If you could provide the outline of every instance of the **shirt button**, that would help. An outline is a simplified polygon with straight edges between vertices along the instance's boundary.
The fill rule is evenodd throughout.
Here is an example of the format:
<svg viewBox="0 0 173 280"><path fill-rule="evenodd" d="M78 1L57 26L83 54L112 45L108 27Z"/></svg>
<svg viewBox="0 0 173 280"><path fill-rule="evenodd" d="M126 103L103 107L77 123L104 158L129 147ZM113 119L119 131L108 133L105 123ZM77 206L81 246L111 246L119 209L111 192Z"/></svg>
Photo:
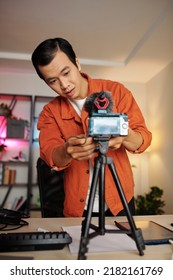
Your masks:
<svg viewBox="0 0 173 280"><path fill-rule="evenodd" d="M80 202L84 202L84 199L82 198L80 198Z"/></svg>
<svg viewBox="0 0 173 280"><path fill-rule="evenodd" d="M86 174L89 174L89 170L86 170Z"/></svg>

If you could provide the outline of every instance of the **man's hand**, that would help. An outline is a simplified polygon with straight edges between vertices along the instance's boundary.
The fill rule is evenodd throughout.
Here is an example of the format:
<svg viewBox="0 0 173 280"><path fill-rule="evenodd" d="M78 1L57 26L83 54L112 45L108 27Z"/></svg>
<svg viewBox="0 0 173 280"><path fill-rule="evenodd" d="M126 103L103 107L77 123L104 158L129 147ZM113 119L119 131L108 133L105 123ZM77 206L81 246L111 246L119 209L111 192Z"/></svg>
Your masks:
<svg viewBox="0 0 173 280"><path fill-rule="evenodd" d="M118 137L114 137L110 138L109 143L109 149L114 150L116 150L120 148L124 140L124 137L116 136Z"/></svg>
<svg viewBox="0 0 173 280"><path fill-rule="evenodd" d="M95 150L97 146L97 142L95 144L92 137L85 137L85 135L77 135L79 136L75 136L68 138L66 142L62 145L54 149L52 156L53 161L56 167L63 167L69 164L73 159L81 161L84 160L92 158L95 154Z"/></svg>
<svg viewBox="0 0 173 280"><path fill-rule="evenodd" d="M141 134L138 132L136 132L129 128L128 133L128 135L124 137L116 136L118 137L112 137L109 141L109 148L113 150L116 150L120 148L121 146L122 145L129 150L134 151L135 151L142 145L143 141Z"/></svg>
<svg viewBox="0 0 173 280"><path fill-rule="evenodd" d="M93 157L95 153L95 151L97 144L95 143L94 142L92 137L85 137L85 135L79 135L77 136L71 137L67 140L66 145L66 152L68 156L74 159L79 160L84 160L89 159Z"/></svg>

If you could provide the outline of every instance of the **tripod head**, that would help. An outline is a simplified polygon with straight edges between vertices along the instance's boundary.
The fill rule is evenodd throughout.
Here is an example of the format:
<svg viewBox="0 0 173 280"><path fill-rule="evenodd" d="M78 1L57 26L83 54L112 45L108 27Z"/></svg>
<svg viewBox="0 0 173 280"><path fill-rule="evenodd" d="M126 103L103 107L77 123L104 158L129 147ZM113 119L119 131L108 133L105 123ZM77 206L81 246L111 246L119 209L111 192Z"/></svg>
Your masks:
<svg viewBox="0 0 173 280"><path fill-rule="evenodd" d="M97 151L100 152L98 153L102 155L106 155L108 148L108 144L110 137L95 137L94 140L99 143L98 144Z"/></svg>

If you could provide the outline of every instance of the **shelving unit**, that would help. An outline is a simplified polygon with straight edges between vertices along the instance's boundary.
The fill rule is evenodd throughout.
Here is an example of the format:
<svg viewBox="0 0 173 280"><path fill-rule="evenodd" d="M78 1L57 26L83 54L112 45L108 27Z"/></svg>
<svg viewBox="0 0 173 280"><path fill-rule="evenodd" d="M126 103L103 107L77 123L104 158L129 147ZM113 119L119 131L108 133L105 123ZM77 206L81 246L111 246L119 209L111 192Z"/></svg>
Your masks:
<svg viewBox="0 0 173 280"><path fill-rule="evenodd" d="M14 190L16 196L20 196L23 191L17 193L16 187L25 188L25 194L24 196L26 200L26 212L29 213L30 209L31 194L32 184L32 160L31 156L32 152L32 134L33 110L33 97L29 95L9 94L1 94L0 99L0 104L4 103L10 107L14 119L19 120L19 123L22 123L21 120L25 120L29 125L28 125L26 133L24 132L23 136L18 138L15 134L18 128L19 127L12 127L13 133L7 133L7 123L8 119L11 119L11 116L5 115L6 116L0 115L0 141L7 146L6 151L2 156L0 160L1 171L0 186L1 197L3 198L1 202L1 207L5 207L8 199L11 194L12 190ZM16 174L16 178L12 183L9 177L7 180L8 183L4 183L4 179L5 171L8 167L11 170L15 170ZM26 157L25 161L15 160L17 161L11 161L18 155L21 150L24 153ZM11 125L15 125L15 123Z"/></svg>
<svg viewBox="0 0 173 280"><path fill-rule="evenodd" d="M12 108L12 115L18 119L27 120L29 124L29 133L26 134L24 138L18 137L13 138L7 137L7 123L8 115L2 116L0 110L0 143L3 143L7 145L6 152L0 155L0 207L9 208L12 206L13 202L18 195L19 199L23 195L27 200L26 211L29 214L31 210L33 210L36 198L38 198L39 194L37 182L37 171L36 167L39 156L39 148L38 137L39 133L37 129L37 122L41 111L44 105L54 98L53 96L40 96L13 94L4 94L6 93L0 95L0 104L4 103ZM11 170L16 170L16 177L14 182L9 182L6 184L4 184L4 173L7 168ZM11 161L11 158L16 157L21 150L26 155L26 159L24 162L18 161Z"/></svg>
<svg viewBox="0 0 173 280"><path fill-rule="evenodd" d="M39 156L39 148L38 137L39 133L37 129L37 122L41 111L44 105L48 103L48 102L55 97L49 96L40 96L13 94L0 94L0 104L4 103L12 107L12 115L13 115L20 119L27 120L29 124L29 133L23 139L19 138L7 138L7 120L8 116L0 116L0 142L7 145L6 151L0 159L0 199L2 199L0 202L0 207L9 208L10 200L12 205L16 196L20 197L22 195L26 196L27 204L26 211L29 215L30 211L36 206L33 206L35 197L39 195L38 187L37 182L37 171L36 167ZM15 182L6 184L3 183L4 173L6 168L12 169L16 169L16 177ZM16 156L20 150L26 154L26 161L22 162L18 161L11 161L10 159Z"/></svg>

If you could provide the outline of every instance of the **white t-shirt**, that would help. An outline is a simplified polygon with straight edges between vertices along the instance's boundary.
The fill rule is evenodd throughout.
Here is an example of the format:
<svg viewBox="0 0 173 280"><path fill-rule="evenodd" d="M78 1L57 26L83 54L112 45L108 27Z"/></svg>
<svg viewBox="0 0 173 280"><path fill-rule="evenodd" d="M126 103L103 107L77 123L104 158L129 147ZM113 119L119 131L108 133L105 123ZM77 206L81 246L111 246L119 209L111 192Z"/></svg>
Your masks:
<svg viewBox="0 0 173 280"><path fill-rule="evenodd" d="M85 102L86 98L84 99L78 100L74 100L68 99L69 101L72 105L80 117L81 117L81 114L82 108ZM87 209L89 196L90 192L91 186L93 175L93 168L94 170L91 160L89 160L90 173L89 184L88 192L85 206L85 209ZM97 187L94 201L93 212L99 212L99 198L98 185L97 183ZM109 208L107 206L105 202L105 210Z"/></svg>

